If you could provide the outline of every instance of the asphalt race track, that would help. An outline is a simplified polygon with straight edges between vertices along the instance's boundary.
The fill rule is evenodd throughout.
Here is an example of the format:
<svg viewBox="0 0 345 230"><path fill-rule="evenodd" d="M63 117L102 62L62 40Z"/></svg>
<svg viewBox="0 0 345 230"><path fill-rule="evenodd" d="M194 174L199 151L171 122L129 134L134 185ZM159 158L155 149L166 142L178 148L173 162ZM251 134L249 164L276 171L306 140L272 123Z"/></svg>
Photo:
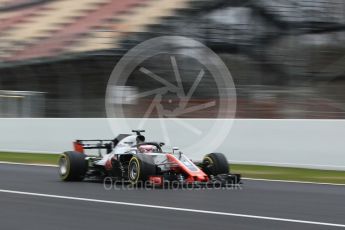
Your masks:
<svg viewBox="0 0 345 230"><path fill-rule="evenodd" d="M95 229L139 229L143 230L168 229L266 229L338 229L345 228L345 186L324 185L245 180L241 189L224 190L218 189L196 189L192 190L178 189L134 190L116 189L106 190L101 183L72 182L68 183L59 181L56 167L47 167L0 164L0 229L23 229L27 230L76 229L88 230Z"/></svg>

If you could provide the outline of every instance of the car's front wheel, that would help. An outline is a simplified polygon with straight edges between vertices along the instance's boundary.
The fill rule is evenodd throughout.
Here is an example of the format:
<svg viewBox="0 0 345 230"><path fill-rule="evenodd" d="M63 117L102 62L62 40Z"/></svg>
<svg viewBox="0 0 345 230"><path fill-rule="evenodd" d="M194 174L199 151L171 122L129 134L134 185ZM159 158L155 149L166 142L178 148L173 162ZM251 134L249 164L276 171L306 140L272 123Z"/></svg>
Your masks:
<svg viewBox="0 0 345 230"><path fill-rule="evenodd" d="M202 163L202 168L204 172L208 175L212 175L227 174L229 173L229 164L224 154L220 153L210 153L205 156Z"/></svg>

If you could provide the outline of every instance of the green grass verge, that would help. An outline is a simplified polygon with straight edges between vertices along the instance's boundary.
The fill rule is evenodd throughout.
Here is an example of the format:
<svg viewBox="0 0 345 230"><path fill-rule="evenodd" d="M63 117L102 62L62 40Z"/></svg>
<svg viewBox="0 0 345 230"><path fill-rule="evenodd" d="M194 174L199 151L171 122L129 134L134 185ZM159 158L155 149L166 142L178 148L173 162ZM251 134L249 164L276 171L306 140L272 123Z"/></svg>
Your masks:
<svg viewBox="0 0 345 230"><path fill-rule="evenodd" d="M241 173L243 177L262 179L290 180L297 181L317 182L324 183L328 183L345 184L345 171L324 170L310 169L297 168L285 167L263 166L253 165L231 165L231 171L235 173Z"/></svg>
<svg viewBox="0 0 345 230"><path fill-rule="evenodd" d="M328 183L345 184L345 171L322 170L308 169L297 168L283 167L265 166L251 165L241 165L235 164L230 166L233 173L241 173L243 177L263 179L291 180L298 181L319 182L324 183ZM59 154L18 153L8 152L0 152L0 161L4 161L22 163L33 163L50 164L57 165Z"/></svg>
<svg viewBox="0 0 345 230"><path fill-rule="evenodd" d="M0 152L0 161L4 161L20 163L31 163L50 164L57 165L59 154L51 154L31 153L24 153L4 152Z"/></svg>

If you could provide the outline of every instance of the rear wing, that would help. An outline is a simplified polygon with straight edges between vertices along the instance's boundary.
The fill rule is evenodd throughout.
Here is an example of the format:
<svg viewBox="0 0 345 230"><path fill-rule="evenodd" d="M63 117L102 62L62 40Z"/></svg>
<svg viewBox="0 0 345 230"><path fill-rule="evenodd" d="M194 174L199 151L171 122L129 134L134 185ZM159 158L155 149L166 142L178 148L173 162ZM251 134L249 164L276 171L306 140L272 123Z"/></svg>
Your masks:
<svg viewBox="0 0 345 230"><path fill-rule="evenodd" d="M113 148L124 138L130 135L128 134L119 134L116 138L112 139L91 139L77 140L74 142L73 143L74 151L82 153L84 153L85 148L86 149L98 149L100 154L102 149L106 149L106 151L107 155L108 153L112 152Z"/></svg>
<svg viewBox="0 0 345 230"><path fill-rule="evenodd" d="M85 148L86 149L99 149L97 150L106 149L107 154L108 153L110 153L114 147L114 140L104 139L105 140L95 139L93 140L77 140L74 142L73 143L74 151L82 153L84 153Z"/></svg>

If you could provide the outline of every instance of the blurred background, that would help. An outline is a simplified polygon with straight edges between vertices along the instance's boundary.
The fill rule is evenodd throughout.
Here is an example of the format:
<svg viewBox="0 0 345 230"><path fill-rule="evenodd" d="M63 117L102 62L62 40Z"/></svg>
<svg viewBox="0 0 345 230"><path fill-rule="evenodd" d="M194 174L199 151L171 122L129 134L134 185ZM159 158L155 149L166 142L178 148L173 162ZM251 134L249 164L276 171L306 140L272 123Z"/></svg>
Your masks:
<svg viewBox="0 0 345 230"><path fill-rule="evenodd" d="M284 118L341 119L345 117L345 1L339 0L161 0L0 0L0 117L105 117L105 96L107 84L111 73L118 60L132 47L150 38L166 35L186 36L204 44L217 53L230 70L236 87L237 97L237 118ZM177 56L185 82L193 82L196 76L195 70L199 69L198 63ZM216 95L212 81L200 85L200 91L194 100L204 102ZM147 64L163 77L171 68L154 59ZM144 79L134 76L130 82L136 91L146 87L147 83ZM137 110L128 110L126 117L140 117L145 109L136 106ZM214 117L213 113L209 111L202 117ZM186 117L201 117L196 113L191 113ZM167 101L173 100L169 96Z"/></svg>

